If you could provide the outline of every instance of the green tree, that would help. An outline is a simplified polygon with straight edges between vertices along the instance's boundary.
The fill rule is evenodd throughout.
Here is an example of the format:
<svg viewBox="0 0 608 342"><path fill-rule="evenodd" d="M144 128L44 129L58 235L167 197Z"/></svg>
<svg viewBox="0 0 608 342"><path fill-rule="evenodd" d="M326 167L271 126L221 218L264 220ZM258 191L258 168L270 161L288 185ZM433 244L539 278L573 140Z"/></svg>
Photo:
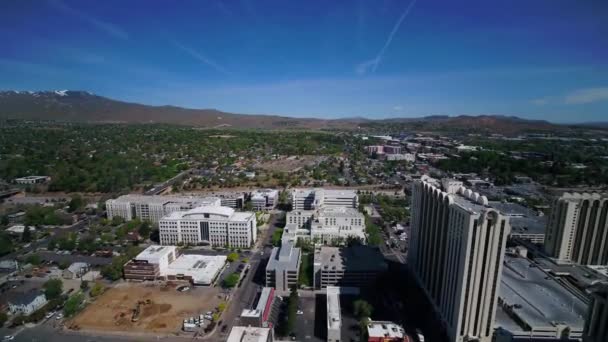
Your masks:
<svg viewBox="0 0 608 342"><path fill-rule="evenodd" d="M287 332L290 334L294 332L296 319L297 319L297 311L299 299L297 289L295 286L291 288L290 294L288 300L288 305L287 310L288 308L287 319Z"/></svg>
<svg viewBox="0 0 608 342"><path fill-rule="evenodd" d="M103 284L98 282L94 284L90 291L90 295L93 297L96 297L100 295L104 292L105 288Z"/></svg>
<svg viewBox="0 0 608 342"><path fill-rule="evenodd" d="M45 295L48 301L49 300L59 298L61 295L63 291L63 284L61 279L51 279L46 282L45 282L43 286Z"/></svg>
<svg viewBox="0 0 608 342"><path fill-rule="evenodd" d="M74 314L78 312L84 300L84 295L80 292L71 296L65 303L63 310L63 312L66 317L70 317L74 315Z"/></svg>
<svg viewBox="0 0 608 342"><path fill-rule="evenodd" d="M237 260L238 260L239 256L237 253L233 252L233 253L228 254L227 259L228 262L233 262Z"/></svg>
<svg viewBox="0 0 608 342"><path fill-rule="evenodd" d="M22 242L27 243L31 241L32 236L29 226L24 226L24 229L21 238Z"/></svg>
<svg viewBox="0 0 608 342"><path fill-rule="evenodd" d="M8 319L8 315L4 312L0 312L0 327L1 327L5 324Z"/></svg>
<svg viewBox="0 0 608 342"><path fill-rule="evenodd" d="M147 221L143 221L139 227L138 230L139 235L144 239L148 239L150 236L152 230L151 227L150 223Z"/></svg>
<svg viewBox="0 0 608 342"><path fill-rule="evenodd" d="M366 301L361 299L358 300L356 300L353 304L353 308L355 316L360 319L368 317L371 317L373 310L373 306Z"/></svg>
<svg viewBox="0 0 608 342"><path fill-rule="evenodd" d="M78 211L84 207L85 206L85 202L80 195L74 195L71 199L68 205L68 212L74 212Z"/></svg>
<svg viewBox="0 0 608 342"><path fill-rule="evenodd" d="M41 264L42 262L40 255L34 253L27 256L26 261L26 262L32 265L37 266Z"/></svg>
<svg viewBox="0 0 608 342"><path fill-rule="evenodd" d="M232 273L225 278L222 283L222 287L227 288L231 288L235 287L238 283L240 278L239 274L235 273Z"/></svg>

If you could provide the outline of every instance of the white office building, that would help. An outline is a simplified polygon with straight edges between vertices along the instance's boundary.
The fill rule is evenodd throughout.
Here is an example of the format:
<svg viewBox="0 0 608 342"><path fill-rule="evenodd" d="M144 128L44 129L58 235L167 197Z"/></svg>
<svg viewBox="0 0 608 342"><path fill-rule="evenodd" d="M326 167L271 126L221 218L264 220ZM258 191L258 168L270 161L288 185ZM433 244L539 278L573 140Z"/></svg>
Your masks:
<svg viewBox="0 0 608 342"><path fill-rule="evenodd" d="M301 249L294 247L293 243L289 241L282 241L281 247L274 247L266 267L266 275L265 279L267 287L274 287L279 293L288 293L292 287L298 286L297 284L301 262Z"/></svg>
<svg viewBox="0 0 608 342"><path fill-rule="evenodd" d="M200 206L221 206L221 200L216 197L182 196L158 196L136 195L131 194L121 196L115 199L106 200L106 205L107 217L111 219L116 216L121 217L128 221L137 218L143 220L147 220L153 223L157 223L163 217L173 212L188 210Z"/></svg>
<svg viewBox="0 0 608 342"><path fill-rule="evenodd" d="M266 210L271 210L275 208L278 203L278 198L279 194L278 190L272 189L261 189L255 191L251 193L251 200L252 208L257 211Z"/></svg>
<svg viewBox="0 0 608 342"><path fill-rule="evenodd" d="M457 189L448 187L451 192L443 190L422 179L413 184L411 229L409 257L408 263L419 283L442 320L450 342L460 342L472 340L483 342L490 342L492 338L506 242L510 230L509 219L498 211L488 206L488 199L462 187Z"/></svg>
<svg viewBox="0 0 608 342"><path fill-rule="evenodd" d="M254 244L257 238L256 214L252 212L237 212L231 208L219 206L202 206L186 211L174 212L160 219L159 224L160 241L162 245L168 245L187 244L194 245L209 244L213 246L227 246L239 248L249 248Z"/></svg>
<svg viewBox="0 0 608 342"><path fill-rule="evenodd" d="M333 190L318 188L312 189L294 189L292 192L292 206L293 210L312 210L324 207L337 207L358 208L358 196L355 190Z"/></svg>
<svg viewBox="0 0 608 342"><path fill-rule="evenodd" d="M554 201L545 236L545 251L558 261L571 262L584 265L608 265L608 228L606 224L608 217L608 195L595 193L565 193Z"/></svg>
<svg viewBox="0 0 608 342"><path fill-rule="evenodd" d="M295 241L300 238L326 243L336 240L345 240L349 238L357 238L364 241L366 239L365 232L365 216L356 209L349 207L334 207L330 206L321 208L316 210L295 210L287 213L286 216L285 238Z"/></svg>

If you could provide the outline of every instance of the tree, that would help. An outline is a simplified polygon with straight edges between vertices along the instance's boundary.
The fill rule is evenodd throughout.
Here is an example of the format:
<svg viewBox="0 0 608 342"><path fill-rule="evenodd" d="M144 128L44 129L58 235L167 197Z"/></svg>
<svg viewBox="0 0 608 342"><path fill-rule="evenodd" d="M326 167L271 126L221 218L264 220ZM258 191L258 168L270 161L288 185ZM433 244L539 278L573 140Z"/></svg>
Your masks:
<svg viewBox="0 0 608 342"><path fill-rule="evenodd" d="M22 242L27 243L29 243L31 240L31 232L29 226L25 225L24 228L21 238Z"/></svg>
<svg viewBox="0 0 608 342"><path fill-rule="evenodd" d="M357 300L353 303L354 311L355 316L360 319L368 317L371 317L373 311L373 307L367 301L360 299L358 300Z"/></svg>
<svg viewBox="0 0 608 342"><path fill-rule="evenodd" d="M8 319L8 315L4 312L0 312L0 327L1 327L5 324Z"/></svg>
<svg viewBox="0 0 608 342"><path fill-rule="evenodd" d="M294 332L296 319L298 304L298 299L299 301L297 289L294 285L291 290L288 300L288 304L287 325L287 332L290 333Z"/></svg>
<svg viewBox="0 0 608 342"><path fill-rule="evenodd" d="M91 297L96 297L103 293L105 289L104 285L101 283L95 283L91 289L90 292Z"/></svg>
<svg viewBox="0 0 608 342"><path fill-rule="evenodd" d="M238 283L240 278L239 274L235 273L232 273L225 278L222 283L222 287L227 288L231 288L235 287Z"/></svg>
<svg viewBox="0 0 608 342"><path fill-rule="evenodd" d="M4 255L9 253L12 252L13 248L13 243L9 235L3 232L0 232L0 255Z"/></svg>
<svg viewBox="0 0 608 342"><path fill-rule="evenodd" d="M71 296L66 302L63 309L64 314L66 317L70 317L74 315L80 308L80 307L84 300L84 295L80 292Z"/></svg>
<svg viewBox="0 0 608 342"><path fill-rule="evenodd" d="M230 253L227 257L227 261L229 262L233 262L236 261L239 257L239 255L237 253L233 252L234 253Z"/></svg>
<svg viewBox="0 0 608 342"><path fill-rule="evenodd" d="M80 195L74 195L71 199L68 205L68 212L72 213L83 208L85 204L85 202Z"/></svg>
<svg viewBox="0 0 608 342"><path fill-rule="evenodd" d="M124 219L123 218L118 216L114 216L111 221L111 225L113 226L117 226L123 223L124 221Z"/></svg>
<svg viewBox="0 0 608 342"><path fill-rule="evenodd" d="M50 300L55 299L60 297L63 291L63 284L61 279L51 279L44 283L43 287L45 291L45 295L47 300Z"/></svg>
<svg viewBox="0 0 608 342"><path fill-rule="evenodd" d="M26 258L26 262L32 265L37 266L41 264L42 260L39 254L31 254Z"/></svg>
<svg viewBox="0 0 608 342"><path fill-rule="evenodd" d="M150 236L152 230L151 229L150 223L147 221L143 221L145 222L142 222L138 229L138 232L140 236L144 239L148 239Z"/></svg>
<svg viewBox="0 0 608 342"><path fill-rule="evenodd" d="M217 308L220 313L224 311L227 307L227 303L224 301L220 303L219 303Z"/></svg>
<svg viewBox="0 0 608 342"><path fill-rule="evenodd" d="M160 238L159 229L155 229L153 230L152 230L149 236L149 237L151 241L156 243L160 243Z"/></svg>

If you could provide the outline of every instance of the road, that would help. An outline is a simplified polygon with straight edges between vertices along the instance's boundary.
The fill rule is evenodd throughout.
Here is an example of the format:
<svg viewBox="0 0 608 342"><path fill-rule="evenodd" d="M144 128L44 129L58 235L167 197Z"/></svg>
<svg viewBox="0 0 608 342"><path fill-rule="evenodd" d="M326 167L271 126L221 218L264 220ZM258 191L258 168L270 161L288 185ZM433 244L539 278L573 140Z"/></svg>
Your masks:
<svg viewBox="0 0 608 342"><path fill-rule="evenodd" d="M193 169L189 169L179 173L179 174L168 180L163 182L164 183L155 184L154 187L144 193L146 195L158 195L164 192L168 187L172 185L183 177L189 174L193 171Z"/></svg>

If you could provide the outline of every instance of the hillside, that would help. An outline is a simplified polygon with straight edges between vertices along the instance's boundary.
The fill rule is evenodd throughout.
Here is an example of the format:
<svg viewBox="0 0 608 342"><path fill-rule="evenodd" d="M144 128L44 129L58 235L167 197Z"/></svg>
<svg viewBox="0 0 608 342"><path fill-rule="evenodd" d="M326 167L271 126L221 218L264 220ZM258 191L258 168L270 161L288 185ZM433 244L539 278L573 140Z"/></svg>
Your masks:
<svg viewBox="0 0 608 342"><path fill-rule="evenodd" d="M273 115L255 115L228 113L213 109L189 109L173 106L151 106L114 100L83 91L48 91L36 92L0 91L0 119L41 120L76 122L119 123L164 123L212 128L218 127L233 128L285 129L355 129L388 130L491 132L509 134L534 131L556 131L571 130L570 126L558 125L543 121L527 120L516 117L488 115L480 116L430 116L419 118L397 118L374 120L358 117L328 120L312 118L297 118ZM596 128L602 127L596 124Z"/></svg>

